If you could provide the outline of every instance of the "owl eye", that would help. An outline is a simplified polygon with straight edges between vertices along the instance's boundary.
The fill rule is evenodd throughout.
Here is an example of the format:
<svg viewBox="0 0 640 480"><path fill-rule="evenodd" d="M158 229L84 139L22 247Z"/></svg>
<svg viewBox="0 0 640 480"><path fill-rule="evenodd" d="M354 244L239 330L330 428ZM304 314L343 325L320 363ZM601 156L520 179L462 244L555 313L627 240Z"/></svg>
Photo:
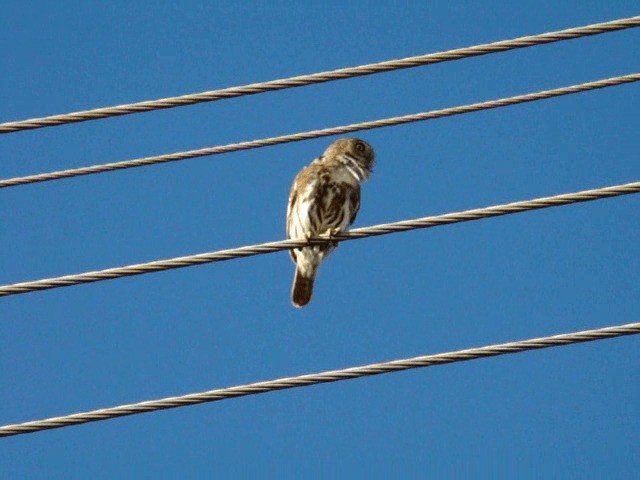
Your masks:
<svg viewBox="0 0 640 480"><path fill-rule="evenodd" d="M362 142L357 142L355 146L356 150L360 152L364 152L366 148L364 143Z"/></svg>

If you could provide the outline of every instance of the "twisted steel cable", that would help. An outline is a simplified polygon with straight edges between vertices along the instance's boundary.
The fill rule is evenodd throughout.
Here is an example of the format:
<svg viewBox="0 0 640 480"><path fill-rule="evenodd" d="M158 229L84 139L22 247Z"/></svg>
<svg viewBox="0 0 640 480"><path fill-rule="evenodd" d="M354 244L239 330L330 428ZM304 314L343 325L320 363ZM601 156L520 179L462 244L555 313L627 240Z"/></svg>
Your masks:
<svg viewBox="0 0 640 480"><path fill-rule="evenodd" d="M570 333L447 352L324 372L297 376L172 397L96 410L0 427L0 437L4 437L104 420L137 414L265 393L273 391L302 387L388 373L520 352L636 334L640 333L640 323L631 323L624 325L607 327Z"/></svg>
<svg viewBox="0 0 640 480"><path fill-rule="evenodd" d="M463 222L570 204L640 192L640 182L631 183L546 197L500 205L389 223L360 228L332 236L324 235L307 240L285 240L199 254L106 269L102 270L0 286L0 296L5 296L94 282L190 266L264 254L315 244L323 244L329 241L344 241Z"/></svg>
<svg viewBox="0 0 640 480"><path fill-rule="evenodd" d="M245 150L358 131L378 128L457 115L539 100L640 81L640 72L576 85L466 105L359 123L268 138L174 153L110 163L0 180L0 188L72 177L175 161Z"/></svg>
<svg viewBox="0 0 640 480"><path fill-rule="evenodd" d="M320 83L437 63L560 41L636 27L640 25L640 15L591 25L518 38L441 52L328 71L305 75L198 93L96 109L10 122L0 124L0 134L124 115L218 100Z"/></svg>

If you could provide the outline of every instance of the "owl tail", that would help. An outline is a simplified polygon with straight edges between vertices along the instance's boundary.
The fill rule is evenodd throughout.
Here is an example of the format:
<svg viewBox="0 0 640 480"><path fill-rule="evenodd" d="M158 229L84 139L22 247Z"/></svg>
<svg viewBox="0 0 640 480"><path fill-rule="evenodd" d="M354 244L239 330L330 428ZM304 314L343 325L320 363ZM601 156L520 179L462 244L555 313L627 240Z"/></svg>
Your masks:
<svg viewBox="0 0 640 480"><path fill-rule="evenodd" d="M301 273L299 268L296 268L291 297L292 304L296 307L300 308L308 304L311 300L315 278L315 272L313 272L311 276L303 276Z"/></svg>

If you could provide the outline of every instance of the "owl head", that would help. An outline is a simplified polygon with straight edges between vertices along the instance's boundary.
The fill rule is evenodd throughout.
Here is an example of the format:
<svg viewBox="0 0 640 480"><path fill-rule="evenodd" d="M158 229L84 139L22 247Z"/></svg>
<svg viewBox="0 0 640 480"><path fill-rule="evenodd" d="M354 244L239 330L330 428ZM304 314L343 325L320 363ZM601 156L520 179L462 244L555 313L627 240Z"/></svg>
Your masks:
<svg viewBox="0 0 640 480"><path fill-rule="evenodd" d="M368 173L371 173L375 162L375 155L372 147L366 142L357 138L344 138L336 141L329 146L323 156L330 158L344 155L349 157L356 161L357 164Z"/></svg>

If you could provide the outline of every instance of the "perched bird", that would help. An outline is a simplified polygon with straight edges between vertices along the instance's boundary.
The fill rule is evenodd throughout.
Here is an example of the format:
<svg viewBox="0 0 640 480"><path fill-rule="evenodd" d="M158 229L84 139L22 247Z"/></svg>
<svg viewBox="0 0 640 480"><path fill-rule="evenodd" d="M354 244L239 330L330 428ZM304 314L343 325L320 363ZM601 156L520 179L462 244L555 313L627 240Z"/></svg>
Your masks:
<svg viewBox="0 0 640 480"><path fill-rule="evenodd" d="M334 235L344 231L355 219L360 206L360 183L370 176L374 163L374 152L369 144L357 138L344 138L332 143L322 155L298 173L293 183L288 202L286 231L288 238L295 239L304 238L308 239L323 234ZM327 255L335 248L336 244L324 244L292 249L291 256L296 266L291 298L294 307L303 307L311 300L315 277L320 264Z"/></svg>

